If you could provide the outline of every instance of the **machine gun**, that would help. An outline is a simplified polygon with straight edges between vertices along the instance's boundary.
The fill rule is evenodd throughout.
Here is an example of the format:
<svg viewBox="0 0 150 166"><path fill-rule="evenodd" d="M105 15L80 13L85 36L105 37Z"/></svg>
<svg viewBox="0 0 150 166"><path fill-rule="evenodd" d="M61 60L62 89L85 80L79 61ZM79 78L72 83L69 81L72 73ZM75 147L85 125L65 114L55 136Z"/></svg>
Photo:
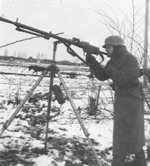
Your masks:
<svg viewBox="0 0 150 166"><path fill-rule="evenodd" d="M56 39L59 43L63 43L67 48L68 53L69 53L74 56L78 56L77 55L74 51L70 46L73 45L78 47L82 49L83 49L84 52L88 54L100 55L103 62L104 58L103 54L104 55L108 55L106 53L99 50L99 48L89 44L88 42L80 41L81 40L77 38L69 39L64 38L50 32L46 32L29 26L19 23L17 19L16 22L14 22L10 20L6 19L2 17L0 17L0 21L1 21L12 24L16 26L16 30L23 32L24 32L41 37L42 37L48 40L51 38L52 38ZM77 57L81 60L85 62L85 61L81 59L83 58Z"/></svg>

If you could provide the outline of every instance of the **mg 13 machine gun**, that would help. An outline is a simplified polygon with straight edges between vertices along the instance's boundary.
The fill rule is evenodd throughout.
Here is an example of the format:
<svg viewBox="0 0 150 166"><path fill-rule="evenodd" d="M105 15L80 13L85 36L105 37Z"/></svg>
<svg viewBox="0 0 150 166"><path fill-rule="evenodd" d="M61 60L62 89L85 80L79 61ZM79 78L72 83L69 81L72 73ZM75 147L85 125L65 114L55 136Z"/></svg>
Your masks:
<svg viewBox="0 0 150 166"><path fill-rule="evenodd" d="M107 53L100 51L101 50L97 47L92 45L87 42L83 41L79 41L81 40L77 38L68 39L64 38L52 33L53 32L46 32L29 26L19 23L18 20L14 22L14 21L9 20L2 17L0 17L0 21L6 22L7 23L12 24L16 26L16 30L23 32L25 32L34 35L44 38L48 40L51 38L56 39L57 41L57 43L63 43L67 48L67 52L73 56L75 56L79 58L80 60L86 64L85 60L82 59L71 47L71 45L73 45L77 47L82 49L87 55L89 54L100 55L100 56L103 62L104 58L104 55L107 55ZM139 77L143 75L147 75L145 76L147 77L149 82L150 82L150 69L140 69L140 73Z"/></svg>
<svg viewBox="0 0 150 166"><path fill-rule="evenodd" d="M67 48L67 52L71 54L72 56L76 56L82 61L85 63L86 63L83 59L76 54L76 52L69 46L73 45L79 48L83 49L84 52L88 54L100 55L100 56L103 62L104 58L103 54L104 55L108 55L104 52L100 51L101 50L97 47L92 45L87 42L83 41L79 41L81 40L77 38L68 39L64 38L52 33L53 32L46 32L29 26L19 23L18 20L14 22L14 21L9 20L2 17L0 17L0 21L1 21L12 24L16 26L16 30L23 32L24 32L41 37L42 37L48 40L51 38L55 39L59 42L57 43L63 43Z"/></svg>

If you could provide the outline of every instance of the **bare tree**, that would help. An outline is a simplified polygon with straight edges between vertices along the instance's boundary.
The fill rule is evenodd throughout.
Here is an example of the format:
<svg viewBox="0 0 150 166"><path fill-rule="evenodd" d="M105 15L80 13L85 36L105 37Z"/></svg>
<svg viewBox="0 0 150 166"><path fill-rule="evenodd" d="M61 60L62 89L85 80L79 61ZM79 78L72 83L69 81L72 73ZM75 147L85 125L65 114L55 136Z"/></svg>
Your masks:
<svg viewBox="0 0 150 166"><path fill-rule="evenodd" d="M98 13L100 16L103 24L107 27L108 31L112 34L118 35L124 39L127 44L127 46L131 53L133 53L138 59L140 66L142 66L143 62L143 57L144 47L143 45L144 41L143 36L144 38L144 21L143 23L144 17L144 11L142 15L142 17L139 13L144 6L144 5L142 6L138 9L135 8L135 4L134 0L131 0L131 4L132 10L131 16L129 16L121 10L116 7L109 9L112 10L113 16L111 15L109 15L104 12L99 12L98 10Z"/></svg>

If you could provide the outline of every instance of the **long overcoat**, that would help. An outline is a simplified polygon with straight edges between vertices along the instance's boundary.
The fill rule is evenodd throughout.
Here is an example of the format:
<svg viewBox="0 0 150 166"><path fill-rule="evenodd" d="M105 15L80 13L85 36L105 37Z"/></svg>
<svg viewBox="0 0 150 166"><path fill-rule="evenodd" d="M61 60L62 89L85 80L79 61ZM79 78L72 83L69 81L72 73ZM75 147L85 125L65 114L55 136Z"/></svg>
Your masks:
<svg viewBox="0 0 150 166"><path fill-rule="evenodd" d="M113 141L113 154L116 155L126 155L133 154L137 152L141 149L144 144L145 140L144 135L144 115L143 110L144 112L143 98L140 87L138 78L139 74L139 69L137 59L127 51L125 47L122 47L110 60L107 64L105 68L103 70L95 61L95 64L91 66L93 70L95 75L99 80L103 80L112 79L113 81L115 93L114 114L114 118Z"/></svg>

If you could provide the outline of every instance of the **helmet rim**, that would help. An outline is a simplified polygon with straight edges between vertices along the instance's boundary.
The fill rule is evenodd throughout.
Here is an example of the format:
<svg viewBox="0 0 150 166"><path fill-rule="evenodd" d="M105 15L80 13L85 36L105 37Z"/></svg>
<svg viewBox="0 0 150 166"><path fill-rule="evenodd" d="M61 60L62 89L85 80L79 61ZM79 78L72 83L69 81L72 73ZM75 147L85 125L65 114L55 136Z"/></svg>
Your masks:
<svg viewBox="0 0 150 166"><path fill-rule="evenodd" d="M125 46L123 39L119 36L110 36L106 38L105 41L105 45L104 43L103 48L106 48L107 45L118 46L116 45L120 46L118 45L123 46Z"/></svg>

